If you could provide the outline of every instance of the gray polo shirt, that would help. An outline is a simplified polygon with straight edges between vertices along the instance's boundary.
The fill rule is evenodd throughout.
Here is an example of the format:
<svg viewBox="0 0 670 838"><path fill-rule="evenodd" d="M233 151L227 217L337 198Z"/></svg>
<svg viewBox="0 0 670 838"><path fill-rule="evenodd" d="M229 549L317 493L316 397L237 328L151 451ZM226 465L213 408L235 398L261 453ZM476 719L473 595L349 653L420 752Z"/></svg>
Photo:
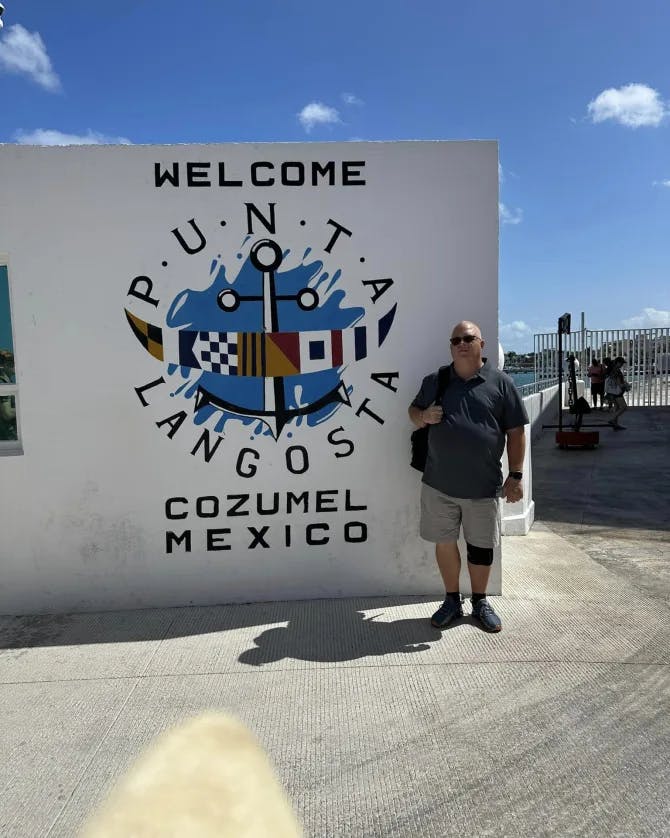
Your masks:
<svg viewBox="0 0 670 838"><path fill-rule="evenodd" d="M429 427L427 463L422 482L443 493L457 498L484 498L498 495L502 486L501 458L504 450L506 431L527 424L529 420L521 398L511 378L485 363L478 373L467 381L459 377L451 364L449 384L442 400L444 415L440 423ZM435 403L438 377L436 371L424 378L421 389L411 404L423 410Z"/></svg>

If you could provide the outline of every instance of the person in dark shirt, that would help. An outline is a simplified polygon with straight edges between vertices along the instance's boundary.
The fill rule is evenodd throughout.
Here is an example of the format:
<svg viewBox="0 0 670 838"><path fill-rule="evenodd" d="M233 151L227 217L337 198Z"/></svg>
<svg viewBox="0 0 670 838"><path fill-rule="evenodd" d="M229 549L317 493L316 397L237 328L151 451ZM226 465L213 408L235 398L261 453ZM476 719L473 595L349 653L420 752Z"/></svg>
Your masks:
<svg viewBox="0 0 670 838"><path fill-rule="evenodd" d="M437 562L446 590L446 599L430 620L433 626L443 628L463 614L459 588L461 559L457 543L461 526L467 546L467 558L472 591L472 614L486 631L499 632L503 624L485 596L495 548L499 543L501 524L500 497L515 503L523 498L522 473L525 450L525 425L529 420L521 398L511 378L490 366L481 353L485 345L479 325L463 320L454 327L450 341L453 361L442 401L437 406L438 371L426 376L419 392L409 408L410 419L418 427L429 426L427 462L422 481L420 535L435 544ZM503 484L501 460L506 442L510 474Z"/></svg>

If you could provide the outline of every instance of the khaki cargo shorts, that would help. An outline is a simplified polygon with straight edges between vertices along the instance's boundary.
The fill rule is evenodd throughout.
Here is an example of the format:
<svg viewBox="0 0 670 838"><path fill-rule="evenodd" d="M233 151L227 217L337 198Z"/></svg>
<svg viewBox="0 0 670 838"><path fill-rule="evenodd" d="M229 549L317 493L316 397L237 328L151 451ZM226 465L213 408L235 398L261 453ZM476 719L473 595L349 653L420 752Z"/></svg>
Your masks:
<svg viewBox="0 0 670 838"><path fill-rule="evenodd" d="M452 543L457 542L461 526L466 543L483 548L494 548L500 544L501 524L501 506L499 498L465 499L448 496L425 484L422 484L421 501L420 536L427 541L435 543Z"/></svg>

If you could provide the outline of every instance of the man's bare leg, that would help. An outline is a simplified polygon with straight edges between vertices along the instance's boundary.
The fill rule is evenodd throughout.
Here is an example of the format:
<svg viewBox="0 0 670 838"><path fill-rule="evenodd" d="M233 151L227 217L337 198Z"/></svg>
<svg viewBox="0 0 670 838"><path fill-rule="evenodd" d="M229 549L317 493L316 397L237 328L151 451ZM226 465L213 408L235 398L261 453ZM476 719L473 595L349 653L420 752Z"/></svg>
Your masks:
<svg viewBox="0 0 670 838"><path fill-rule="evenodd" d="M431 616L431 624L437 628L445 628L455 619L461 618L463 614L459 592L459 583L461 560L457 543L436 543L436 554L437 562L445 587L445 592L452 596L446 596L444 604Z"/></svg>
<svg viewBox="0 0 670 838"><path fill-rule="evenodd" d="M461 565L461 559L457 543L436 543L436 556L438 567L444 583L446 592L454 592L459 591L460 584L459 581Z"/></svg>
<svg viewBox="0 0 670 838"><path fill-rule="evenodd" d="M485 594L486 592L491 570L491 566L481 565L475 565L468 561L468 567L471 583L471 589L473 594Z"/></svg>

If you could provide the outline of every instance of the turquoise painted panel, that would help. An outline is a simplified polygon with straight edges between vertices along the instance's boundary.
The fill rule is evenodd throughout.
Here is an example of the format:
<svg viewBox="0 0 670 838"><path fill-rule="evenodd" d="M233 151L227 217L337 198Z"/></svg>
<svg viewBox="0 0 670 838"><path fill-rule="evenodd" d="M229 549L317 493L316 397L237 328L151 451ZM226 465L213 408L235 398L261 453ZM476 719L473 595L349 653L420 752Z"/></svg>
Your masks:
<svg viewBox="0 0 670 838"><path fill-rule="evenodd" d="M9 294L8 272L6 265L0 265L0 383L15 383L14 359Z"/></svg>

